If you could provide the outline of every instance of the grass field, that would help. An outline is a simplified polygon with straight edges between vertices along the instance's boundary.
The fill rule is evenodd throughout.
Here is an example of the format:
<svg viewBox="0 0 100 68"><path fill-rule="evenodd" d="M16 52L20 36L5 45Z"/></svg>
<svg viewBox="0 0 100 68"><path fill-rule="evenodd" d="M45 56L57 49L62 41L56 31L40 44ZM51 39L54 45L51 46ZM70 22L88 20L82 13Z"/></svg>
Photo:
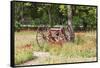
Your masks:
<svg viewBox="0 0 100 68"><path fill-rule="evenodd" d="M95 31L92 31L88 32L81 32L75 33L75 41L73 42L69 42L63 43L63 46L61 47L55 44L52 44L46 43L44 49L43 47L43 51L48 52L51 54L49 55L57 56L57 57L53 57L45 60L45 61L42 62L45 63L50 63L48 64L57 63L63 63L74 62L82 61L82 60L83 59L86 58L92 58L96 57L96 33ZM22 31L20 32L15 32L15 62L16 64L20 64L32 59L34 60L36 58L33 56L33 52L36 51L40 51L38 45L37 47L36 38L36 32L30 31ZM77 58L81 59L81 60L80 60L77 61L76 58ZM63 60L60 58L59 57L63 57ZM94 61L94 58L93 60L91 59L90 61ZM68 60L71 59L73 60ZM96 59L95 60L96 62Z"/></svg>

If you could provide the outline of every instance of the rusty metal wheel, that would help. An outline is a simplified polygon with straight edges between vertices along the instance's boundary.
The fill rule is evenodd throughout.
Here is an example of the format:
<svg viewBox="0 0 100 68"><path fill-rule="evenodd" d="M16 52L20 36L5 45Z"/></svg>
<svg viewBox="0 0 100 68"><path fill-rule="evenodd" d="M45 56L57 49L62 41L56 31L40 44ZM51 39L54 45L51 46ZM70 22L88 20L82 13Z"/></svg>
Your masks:
<svg viewBox="0 0 100 68"><path fill-rule="evenodd" d="M37 30L36 39L37 44L41 50L42 49L44 48L44 47L47 43L47 28L41 29L40 26Z"/></svg>

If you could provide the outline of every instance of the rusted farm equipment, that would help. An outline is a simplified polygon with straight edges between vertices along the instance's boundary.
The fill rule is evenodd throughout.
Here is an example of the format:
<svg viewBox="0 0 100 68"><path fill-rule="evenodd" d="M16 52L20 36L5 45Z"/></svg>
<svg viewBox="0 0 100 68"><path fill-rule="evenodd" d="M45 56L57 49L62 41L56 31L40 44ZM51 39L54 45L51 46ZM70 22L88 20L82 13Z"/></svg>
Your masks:
<svg viewBox="0 0 100 68"><path fill-rule="evenodd" d="M58 42L62 43L70 40L70 34L69 30L70 32L69 27L66 27L66 28L62 26L56 26L54 27L49 28L51 27L38 27L36 36L36 40L39 47L42 48L45 44L45 43L49 42L47 43L60 43Z"/></svg>

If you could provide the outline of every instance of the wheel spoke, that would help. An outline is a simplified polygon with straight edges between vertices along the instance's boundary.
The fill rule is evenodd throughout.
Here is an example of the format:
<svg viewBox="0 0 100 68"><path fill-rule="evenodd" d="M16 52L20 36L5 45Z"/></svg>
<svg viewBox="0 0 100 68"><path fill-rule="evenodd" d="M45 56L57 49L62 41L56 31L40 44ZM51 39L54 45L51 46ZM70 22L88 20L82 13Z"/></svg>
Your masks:
<svg viewBox="0 0 100 68"><path fill-rule="evenodd" d="M38 45L42 50L46 42L46 38L45 40L46 36L46 31L41 31L37 30L36 40Z"/></svg>

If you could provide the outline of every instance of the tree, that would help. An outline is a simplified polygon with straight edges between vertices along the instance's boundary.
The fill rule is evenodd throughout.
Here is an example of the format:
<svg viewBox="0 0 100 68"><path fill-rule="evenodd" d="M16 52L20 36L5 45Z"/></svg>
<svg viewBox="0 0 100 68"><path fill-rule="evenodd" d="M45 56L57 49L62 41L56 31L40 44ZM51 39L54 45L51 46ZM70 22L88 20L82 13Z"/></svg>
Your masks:
<svg viewBox="0 0 100 68"><path fill-rule="evenodd" d="M82 6L70 5L54 4L48 4L40 3L24 2L13 2L15 3L14 5L15 13L14 11L15 15L14 13L15 17L15 21L16 21L22 25L27 25L38 26L42 24L45 25L52 26L59 25L63 25L65 28L66 20L69 27L69 31L71 35L71 38L75 37L74 36L74 31L80 31L80 26L83 28L81 29L86 31L89 30L95 30L96 28L96 7L94 6Z"/></svg>
<svg viewBox="0 0 100 68"><path fill-rule="evenodd" d="M68 36L70 36L69 39L70 41L74 41L74 35L75 37L74 32L72 25L72 10L71 5L69 5L67 6L68 12L67 10L68 16L68 24L67 22L68 26L68 30L70 35Z"/></svg>

